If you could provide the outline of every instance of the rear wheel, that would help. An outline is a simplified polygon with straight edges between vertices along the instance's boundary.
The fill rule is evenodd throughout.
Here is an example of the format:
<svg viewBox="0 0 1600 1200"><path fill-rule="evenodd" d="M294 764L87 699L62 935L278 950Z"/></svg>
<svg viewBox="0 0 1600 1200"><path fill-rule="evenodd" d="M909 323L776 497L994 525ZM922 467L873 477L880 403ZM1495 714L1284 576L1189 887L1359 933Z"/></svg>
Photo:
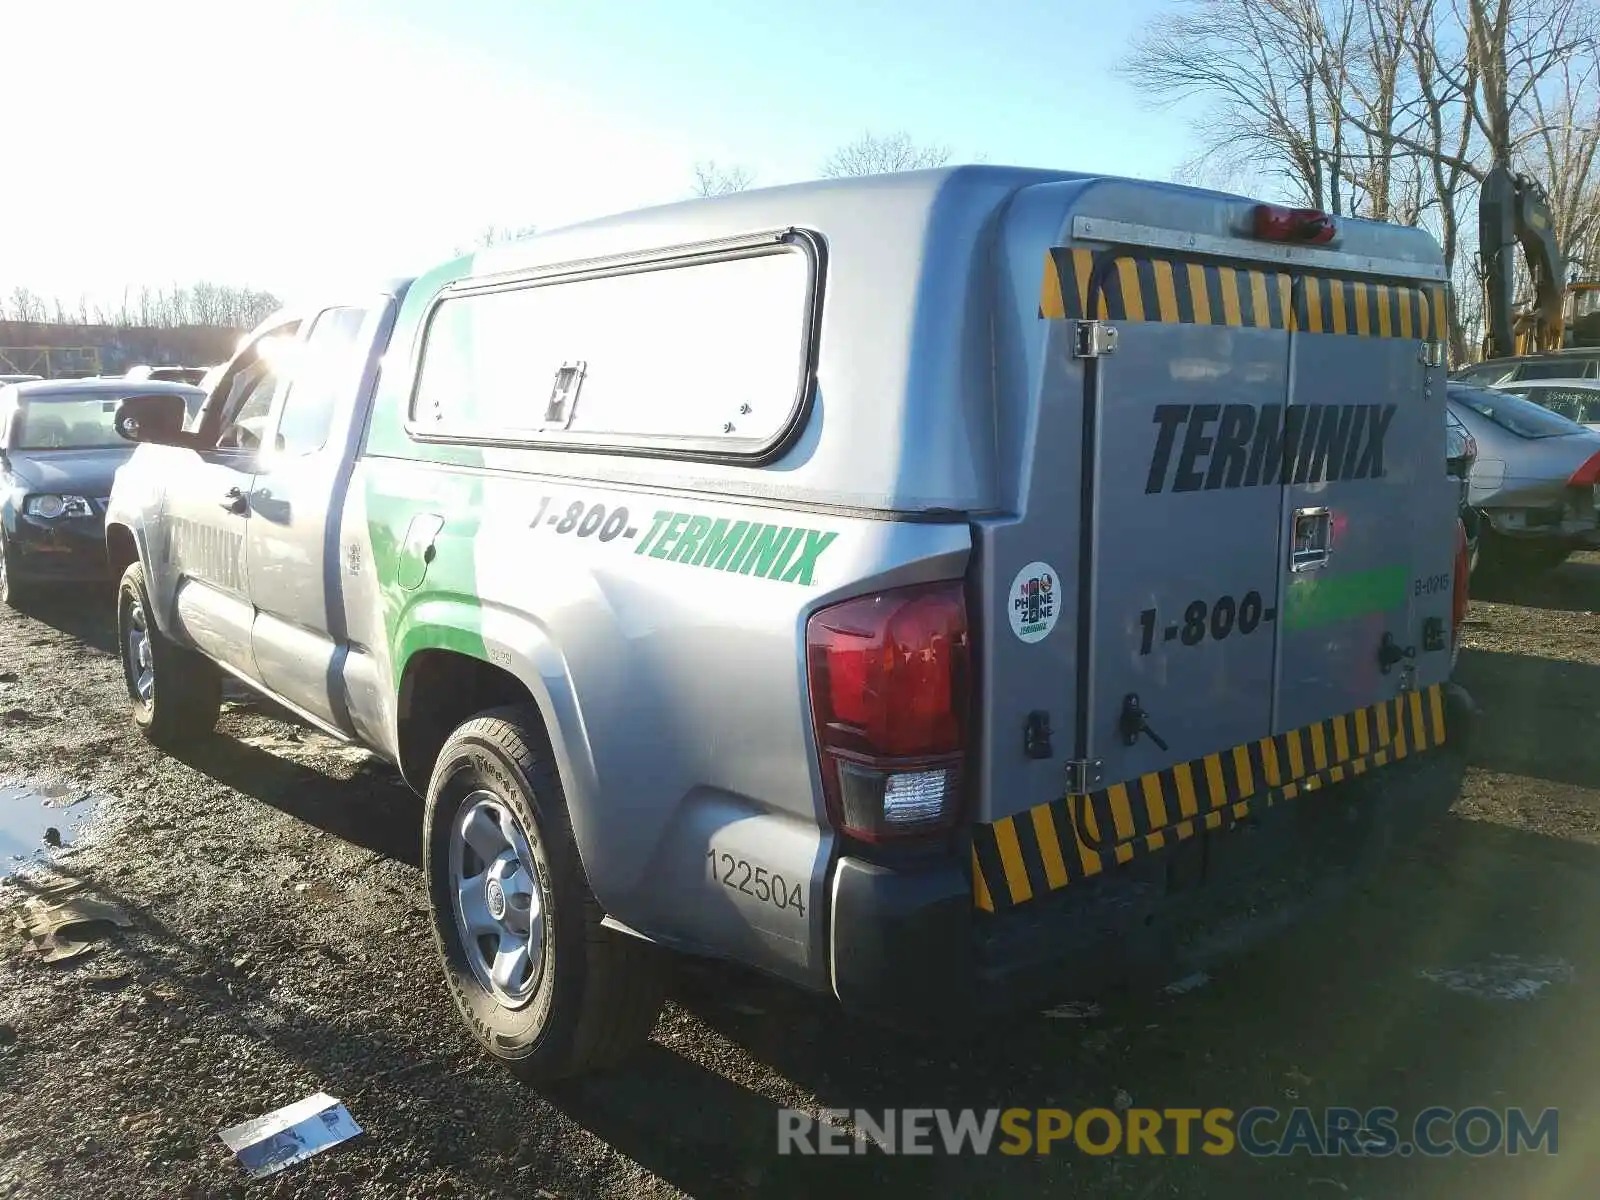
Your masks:
<svg viewBox="0 0 1600 1200"><path fill-rule="evenodd" d="M135 722L153 743L174 745L200 738L213 731L221 706L220 669L200 655L171 641L155 626L141 563L129 565L118 586L118 636L124 674Z"/></svg>
<svg viewBox="0 0 1600 1200"><path fill-rule="evenodd" d="M602 926L602 913L590 892L571 829L560 780L534 711L521 706L494 710L459 726L441 751L427 794L424 829L426 867L436 942L453 999L474 1037L487 1052L523 1079L540 1083L617 1064L647 1040L663 1005L663 991L653 948Z"/></svg>

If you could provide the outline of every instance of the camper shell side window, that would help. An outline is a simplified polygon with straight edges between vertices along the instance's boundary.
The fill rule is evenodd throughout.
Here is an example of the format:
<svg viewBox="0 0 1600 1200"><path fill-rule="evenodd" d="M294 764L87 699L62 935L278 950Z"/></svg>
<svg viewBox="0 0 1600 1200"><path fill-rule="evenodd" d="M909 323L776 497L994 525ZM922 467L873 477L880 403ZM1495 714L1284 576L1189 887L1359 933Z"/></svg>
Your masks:
<svg viewBox="0 0 1600 1200"><path fill-rule="evenodd" d="M724 457L771 457L798 428L812 391L818 281L816 245L809 238L789 237L739 249L506 281L466 280L442 292L425 317L406 429L417 440Z"/></svg>

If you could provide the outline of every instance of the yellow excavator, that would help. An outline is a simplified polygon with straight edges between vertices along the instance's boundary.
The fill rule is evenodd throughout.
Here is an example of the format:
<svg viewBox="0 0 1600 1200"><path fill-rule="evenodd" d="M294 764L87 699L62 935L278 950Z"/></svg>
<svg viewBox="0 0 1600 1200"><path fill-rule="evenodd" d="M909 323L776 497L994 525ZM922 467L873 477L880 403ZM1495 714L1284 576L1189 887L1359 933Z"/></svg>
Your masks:
<svg viewBox="0 0 1600 1200"><path fill-rule="evenodd" d="M1482 352L1485 359L1534 354L1572 347L1600 346L1600 279L1574 280L1563 285L1568 263L1556 238L1548 197L1538 181L1497 164L1486 176L1480 192L1479 219L1480 261L1483 275L1485 329ZM1534 290L1532 299L1519 305L1515 301L1515 252L1520 245Z"/></svg>

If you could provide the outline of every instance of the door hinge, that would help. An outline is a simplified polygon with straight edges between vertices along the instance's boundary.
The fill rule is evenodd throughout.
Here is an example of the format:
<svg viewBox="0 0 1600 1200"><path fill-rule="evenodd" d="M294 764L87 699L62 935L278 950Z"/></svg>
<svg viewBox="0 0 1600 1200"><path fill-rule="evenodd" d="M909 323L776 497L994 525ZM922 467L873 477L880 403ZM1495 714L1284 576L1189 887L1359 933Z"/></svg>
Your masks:
<svg viewBox="0 0 1600 1200"><path fill-rule="evenodd" d="M1114 353L1117 345L1118 333L1115 327L1106 322L1097 320L1081 320L1075 323L1074 346L1074 358L1094 358Z"/></svg>
<svg viewBox="0 0 1600 1200"><path fill-rule="evenodd" d="M1438 341L1425 341L1420 344L1419 359L1424 366L1432 368L1445 366L1446 360L1446 348L1445 343Z"/></svg>
<svg viewBox="0 0 1600 1200"><path fill-rule="evenodd" d="M1104 777L1102 760L1086 760L1078 759L1065 762L1066 788L1068 795L1087 795L1101 786Z"/></svg>

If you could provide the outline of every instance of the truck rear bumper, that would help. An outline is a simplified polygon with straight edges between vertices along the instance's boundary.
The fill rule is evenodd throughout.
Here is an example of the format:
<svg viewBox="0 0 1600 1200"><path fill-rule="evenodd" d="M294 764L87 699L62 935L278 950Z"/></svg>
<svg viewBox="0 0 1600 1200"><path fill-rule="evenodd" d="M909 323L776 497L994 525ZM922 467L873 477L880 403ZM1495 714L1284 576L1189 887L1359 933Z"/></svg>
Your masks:
<svg viewBox="0 0 1600 1200"><path fill-rule="evenodd" d="M1387 856L1443 816L1459 795L1475 709L1465 691L1451 684L1445 691L1450 735L1446 745L1265 810L1229 829L1209 832L1009 911L993 914L975 911L970 878L953 856L910 866L884 866L848 857L840 861L833 881L831 927L833 987L843 1006L860 1015L904 1026L933 1027L974 1013L1019 1011L1065 997L1092 994L1119 984L1162 983L1236 953L1336 900Z"/></svg>

